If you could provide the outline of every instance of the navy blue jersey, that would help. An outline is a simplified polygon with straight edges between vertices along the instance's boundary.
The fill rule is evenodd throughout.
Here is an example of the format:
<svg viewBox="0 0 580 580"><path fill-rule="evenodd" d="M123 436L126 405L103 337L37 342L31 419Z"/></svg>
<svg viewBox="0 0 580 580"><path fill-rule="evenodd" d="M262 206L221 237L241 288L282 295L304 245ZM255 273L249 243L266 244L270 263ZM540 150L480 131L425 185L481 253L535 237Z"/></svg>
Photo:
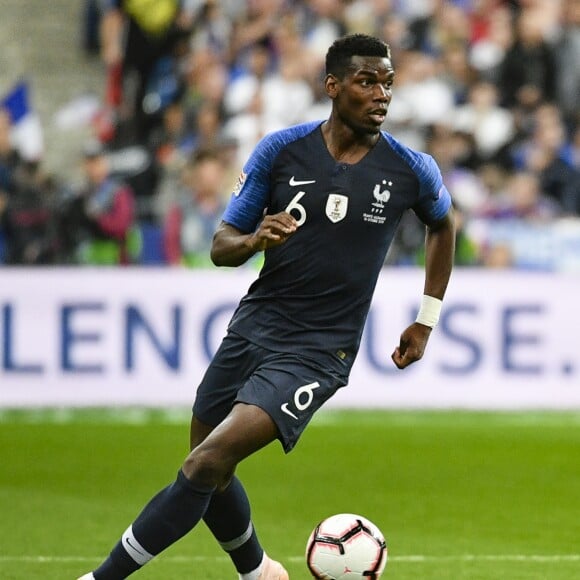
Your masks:
<svg viewBox="0 0 580 580"><path fill-rule="evenodd" d="M452 201L436 164L430 156L411 150L383 131L374 147L356 164L339 163L330 155L323 138L320 121L300 125L270 134L261 140L245 166L237 187L223 217L225 222L246 233L254 231L266 212L272 214L286 210L298 220L299 228L284 244L266 250L264 265L259 276L240 303L230 323L230 330L265 348L298 354L316 360L348 374L357 351L376 282L402 214L411 208L426 225L435 223L447 214Z"/></svg>

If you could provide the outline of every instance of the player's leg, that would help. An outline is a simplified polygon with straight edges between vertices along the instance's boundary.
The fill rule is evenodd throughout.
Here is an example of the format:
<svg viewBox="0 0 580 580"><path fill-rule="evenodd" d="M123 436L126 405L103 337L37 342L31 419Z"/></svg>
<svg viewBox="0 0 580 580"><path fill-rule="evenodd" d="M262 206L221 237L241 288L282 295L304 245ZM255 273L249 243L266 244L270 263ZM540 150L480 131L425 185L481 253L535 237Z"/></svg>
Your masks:
<svg viewBox="0 0 580 580"><path fill-rule="evenodd" d="M239 575L240 580L253 580L258 579L263 567L268 564L268 560L259 541L252 521L250 503L241 481L233 474L228 484L222 489L217 489L212 496L206 512L203 519L206 524L224 551L228 553ZM192 450L203 441L214 428L198 420L194 415L191 422L190 440Z"/></svg>
<svg viewBox="0 0 580 580"><path fill-rule="evenodd" d="M293 355L270 353L263 358L255 371L238 391L236 400L264 408L277 424L280 442L288 452L292 448L317 408L345 382L317 367L306 366L301 358ZM230 555L242 580L269 579L287 579L287 573L281 565L265 556L252 523L249 501L241 482L233 475L231 484L220 493L216 491L204 516L204 520L220 544ZM194 416L199 413L210 420L212 413L207 411L203 395L195 403L191 434L191 443L194 447L212 428ZM257 568L251 566L251 562L260 563Z"/></svg>
<svg viewBox="0 0 580 580"><path fill-rule="evenodd" d="M198 387L192 417L190 436L191 449L196 448L211 432L214 426L220 424L232 409L239 391L272 352L251 343L238 335L226 335ZM250 506L246 493L241 483L233 474L212 496L204 520L218 542L231 557L232 561L242 580L252 580L259 577L262 567L267 567L270 561L266 557L257 537L251 521ZM269 573L260 578L285 578L282 574Z"/></svg>
<svg viewBox="0 0 580 580"><path fill-rule="evenodd" d="M148 562L156 555L190 531L206 513L213 492L226 484L240 461L262 448L278 437L277 427L268 414L258 407L239 403L224 420L187 456L174 482L155 496L126 531L103 564L92 573L95 580L119 580L125 578Z"/></svg>

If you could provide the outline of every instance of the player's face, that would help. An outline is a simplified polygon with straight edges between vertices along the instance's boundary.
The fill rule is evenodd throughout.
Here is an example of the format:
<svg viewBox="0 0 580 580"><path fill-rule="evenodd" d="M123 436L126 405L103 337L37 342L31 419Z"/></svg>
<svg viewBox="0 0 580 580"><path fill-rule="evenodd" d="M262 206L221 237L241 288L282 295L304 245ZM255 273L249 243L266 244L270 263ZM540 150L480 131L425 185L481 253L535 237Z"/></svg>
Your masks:
<svg viewBox="0 0 580 580"><path fill-rule="evenodd" d="M355 133L378 134L385 119L392 96L392 87L395 73L391 62L388 58L354 56L351 60L351 65L341 81L330 75L327 79L327 90L333 101L333 109L339 119Z"/></svg>

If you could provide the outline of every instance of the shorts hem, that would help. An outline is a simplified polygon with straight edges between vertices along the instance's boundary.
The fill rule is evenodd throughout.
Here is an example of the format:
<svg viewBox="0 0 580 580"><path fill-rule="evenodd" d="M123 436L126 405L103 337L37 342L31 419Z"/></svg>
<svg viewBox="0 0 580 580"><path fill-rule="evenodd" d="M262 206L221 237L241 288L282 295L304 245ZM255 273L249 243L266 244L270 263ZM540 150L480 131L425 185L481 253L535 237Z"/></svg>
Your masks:
<svg viewBox="0 0 580 580"><path fill-rule="evenodd" d="M279 423L269 410L262 405L259 404L254 401L246 400L238 396L233 404L241 403L254 406L259 408L268 414L268 415L274 423L278 432L278 441L280 442L285 453L289 453L296 445L297 441L289 437L284 435L280 428Z"/></svg>

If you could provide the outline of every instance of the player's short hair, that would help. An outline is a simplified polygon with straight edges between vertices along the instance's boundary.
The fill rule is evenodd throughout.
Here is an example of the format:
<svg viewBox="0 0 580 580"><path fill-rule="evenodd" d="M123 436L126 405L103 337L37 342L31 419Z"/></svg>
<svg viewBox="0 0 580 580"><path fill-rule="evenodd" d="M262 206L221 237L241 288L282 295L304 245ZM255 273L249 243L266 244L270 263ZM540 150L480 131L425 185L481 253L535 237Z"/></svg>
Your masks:
<svg viewBox="0 0 580 580"><path fill-rule="evenodd" d="M389 45L378 38L364 34L356 33L339 38L331 45L326 55L326 74L331 74L342 79L351 64L352 57L357 56L373 56L391 59L391 53Z"/></svg>

